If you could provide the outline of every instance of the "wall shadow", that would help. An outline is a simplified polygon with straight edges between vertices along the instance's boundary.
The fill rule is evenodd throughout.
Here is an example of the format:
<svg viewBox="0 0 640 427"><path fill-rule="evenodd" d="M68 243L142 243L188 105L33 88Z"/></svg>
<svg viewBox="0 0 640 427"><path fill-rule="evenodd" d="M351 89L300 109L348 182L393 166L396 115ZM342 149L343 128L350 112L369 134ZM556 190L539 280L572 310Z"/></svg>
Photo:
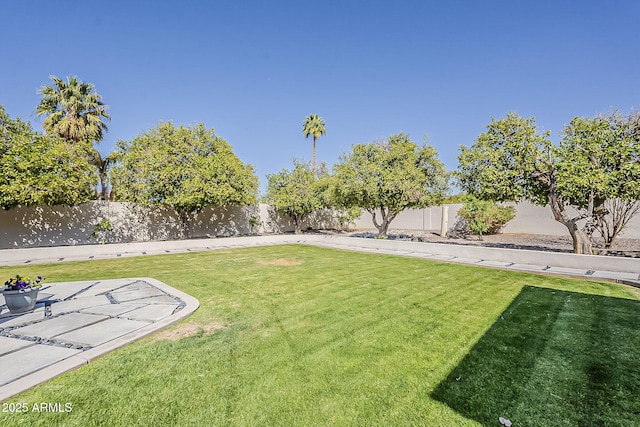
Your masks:
<svg viewBox="0 0 640 427"><path fill-rule="evenodd" d="M183 225L178 214L174 209L164 206L147 206L123 202L95 201L72 207L58 206L17 207L8 211L0 210L0 249L47 246L93 244L104 241L104 243L120 243L138 241L159 241L186 238L222 237L253 234L264 232L283 232L294 229L290 223L267 205L241 206L212 206L190 216L188 235L183 235ZM91 236L95 226L103 219L108 219L112 228L98 237ZM330 221L322 216L321 225Z"/></svg>
<svg viewBox="0 0 640 427"><path fill-rule="evenodd" d="M98 202L69 207L65 206L51 207L47 206L29 207L20 206L8 211L1 211L0 226L0 249L18 248L32 246L71 245L85 242L93 230L96 219L103 216L103 205Z"/></svg>
<svg viewBox="0 0 640 427"><path fill-rule="evenodd" d="M111 202L112 209L110 217L113 224L114 231L111 235L110 243L119 242L166 240L178 239L181 237L182 229L181 223L176 212L170 208L162 206L147 206L130 203L115 203Z"/></svg>
<svg viewBox="0 0 640 427"><path fill-rule="evenodd" d="M592 295L526 286L462 360L430 395L466 417L487 426L499 426L499 416L511 420L515 426L570 425L638 425L640 404L640 301Z"/></svg>
<svg viewBox="0 0 640 427"><path fill-rule="evenodd" d="M264 230L269 233L283 233L286 231L290 231L294 229L294 225L292 220L288 217L279 213L275 207L276 206L269 205L265 208L267 209L266 220L264 223Z"/></svg>
<svg viewBox="0 0 640 427"><path fill-rule="evenodd" d="M191 238L198 238L215 236L218 237L224 237L240 235L245 235L250 233L249 220L251 216L259 216L259 206L231 206L223 206L207 207L196 215L191 225L192 229L191 234Z"/></svg>

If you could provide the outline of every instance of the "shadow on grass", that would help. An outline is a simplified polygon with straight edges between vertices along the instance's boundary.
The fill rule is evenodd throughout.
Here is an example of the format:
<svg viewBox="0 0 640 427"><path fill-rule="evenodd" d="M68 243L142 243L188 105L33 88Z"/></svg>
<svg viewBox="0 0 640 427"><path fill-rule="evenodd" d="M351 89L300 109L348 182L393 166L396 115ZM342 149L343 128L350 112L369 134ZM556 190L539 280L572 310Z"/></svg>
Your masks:
<svg viewBox="0 0 640 427"><path fill-rule="evenodd" d="M590 295L528 286L524 289L458 365L432 393L432 397L446 404L462 415L488 426L500 426L499 416L511 420L514 426L570 425L583 426L599 425L640 426L640 301Z"/></svg>

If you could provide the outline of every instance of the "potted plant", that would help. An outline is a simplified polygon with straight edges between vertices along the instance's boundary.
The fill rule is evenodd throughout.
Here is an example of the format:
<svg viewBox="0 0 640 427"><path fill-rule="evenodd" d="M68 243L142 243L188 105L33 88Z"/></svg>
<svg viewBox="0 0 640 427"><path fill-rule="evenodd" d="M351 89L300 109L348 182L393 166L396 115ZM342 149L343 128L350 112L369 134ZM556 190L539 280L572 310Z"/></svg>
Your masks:
<svg viewBox="0 0 640 427"><path fill-rule="evenodd" d="M37 300L37 295L42 281L46 279L39 275L35 280L25 276L16 275L5 282L2 292L7 307L11 313L21 313L29 311L33 309Z"/></svg>

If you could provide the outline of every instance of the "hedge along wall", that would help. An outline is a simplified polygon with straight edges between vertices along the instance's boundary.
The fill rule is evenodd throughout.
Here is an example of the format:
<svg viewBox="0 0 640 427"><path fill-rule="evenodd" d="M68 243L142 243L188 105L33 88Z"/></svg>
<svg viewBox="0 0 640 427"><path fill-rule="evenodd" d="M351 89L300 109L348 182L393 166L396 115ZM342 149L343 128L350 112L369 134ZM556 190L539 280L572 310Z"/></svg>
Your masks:
<svg viewBox="0 0 640 427"><path fill-rule="evenodd" d="M47 246L93 244L99 241L90 237L96 224L104 218L108 218L114 230L105 234L105 243L179 239L181 235L181 224L175 212L171 209L159 207L146 207L129 203L96 201L73 207L60 206L48 207L20 207L6 211L0 210L0 249ZM190 226L190 237L195 238L243 235L252 233L277 233L293 231L294 227L288 218L277 213L271 205L261 204L256 206L242 207L233 206L208 208L193 217ZM338 228L339 225L330 211L322 211L312 216L303 226L319 229ZM251 230L250 218L256 218L261 223Z"/></svg>

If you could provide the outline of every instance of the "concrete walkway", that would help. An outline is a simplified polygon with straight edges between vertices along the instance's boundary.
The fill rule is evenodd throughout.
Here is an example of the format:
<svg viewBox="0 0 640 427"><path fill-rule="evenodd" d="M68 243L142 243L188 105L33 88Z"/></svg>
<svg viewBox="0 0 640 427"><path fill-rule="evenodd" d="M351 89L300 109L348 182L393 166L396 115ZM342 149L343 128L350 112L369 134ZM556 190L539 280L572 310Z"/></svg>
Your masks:
<svg viewBox="0 0 640 427"><path fill-rule="evenodd" d="M565 275L591 279L608 280L633 286L640 286L640 259L525 250L436 243L428 243L394 240L384 240L326 235L308 234L296 235L279 235L145 242L99 245L89 245L43 248L10 249L0 250L0 266L52 263L177 253L285 244L306 244L334 248L376 253L383 253L511 270L524 271L544 274Z"/></svg>
<svg viewBox="0 0 640 427"><path fill-rule="evenodd" d="M199 304L195 298L151 278L133 278L47 284L40 292L36 309L29 313L14 316L7 311L2 297L0 301L0 385L0 401L51 378L89 362L97 357L182 319L196 310ZM507 249L320 235L277 235L234 238L207 239L43 248L0 250L0 265L25 265L189 252L209 250L298 243L334 248L396 255L542 274L577 276L588 279L608 280L640 287L640 260Z"/></svg>

